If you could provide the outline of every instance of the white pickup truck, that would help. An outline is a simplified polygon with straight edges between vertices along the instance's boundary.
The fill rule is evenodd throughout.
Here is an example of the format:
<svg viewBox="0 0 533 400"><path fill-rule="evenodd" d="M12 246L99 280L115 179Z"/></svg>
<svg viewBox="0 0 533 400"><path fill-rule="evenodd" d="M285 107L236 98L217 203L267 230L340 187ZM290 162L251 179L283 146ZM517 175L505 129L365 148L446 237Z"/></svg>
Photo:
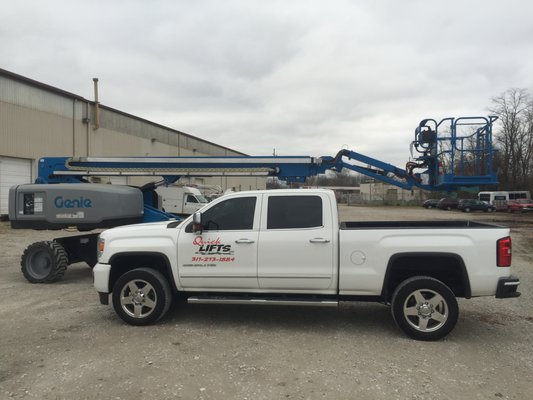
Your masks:
<svg viewBox="0 0 533 400"><path fill-rule="evenodd" d="M190 303L276 304L337 306L340 301L377 301L391 306L393 317L399 327L414 339L437 340L448 334L454 327L458 318L457 297L495 296L499 298L518 297L519 280L511 275L511 241L508 228L468 221L344 222L339 225L336 200L332 190L285 190L238 192L219 198L182 222L166 222L125 226L104 231L98 239L98 263L94 269L94 283L102 304L109 304L110 293L115 311L125 321L134 325L146 325L161 319L176 296L182 296Z"/></svg>

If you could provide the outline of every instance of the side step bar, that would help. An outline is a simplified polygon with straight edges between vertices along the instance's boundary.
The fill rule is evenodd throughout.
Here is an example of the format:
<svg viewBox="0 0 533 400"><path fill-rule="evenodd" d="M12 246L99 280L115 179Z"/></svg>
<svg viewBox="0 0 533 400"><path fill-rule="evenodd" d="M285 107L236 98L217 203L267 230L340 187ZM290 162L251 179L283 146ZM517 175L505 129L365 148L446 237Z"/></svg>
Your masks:
<svg viewBox="0 0 533 400"><path fill-rule="evenodd" d="M246 298L224 297L188 297L186 302L193 304L237 304L260 305L274 305L297 306L312 306L333 307L337 307L339 302L336 300L318 300L296 299L261 298Z"/></svg>

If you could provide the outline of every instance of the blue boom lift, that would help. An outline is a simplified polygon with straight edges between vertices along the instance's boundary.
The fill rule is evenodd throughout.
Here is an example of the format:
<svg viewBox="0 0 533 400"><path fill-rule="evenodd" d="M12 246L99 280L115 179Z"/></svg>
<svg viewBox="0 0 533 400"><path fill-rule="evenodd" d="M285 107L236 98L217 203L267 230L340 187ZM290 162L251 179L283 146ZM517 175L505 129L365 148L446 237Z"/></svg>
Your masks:
<svg viewBox="0 0 533 400"><path fill-rule="evenodd" d="M403 169L350 150L341 150L334 156L311 157L307 156L269 157L244 156L234 157L65 157L42 158L39 162L36 184L15 186L10 191L10 220L13 228L47 229L60 229L74 227L82 231L134 223L171 220L177 217L157 208L157 204L154 200L157 183L151 183L140 188L111 186L88 183L87 178L93 176L148 176L161 177L164 184L172 184L182 177L243 176L270 176L290 182L303 182L309 177L333 171L348 169L404 189L418 188L435 191L453 191L463 187L498 184L493 165L492 126L497 116L446 118L440 121L424 118L416 128L414 140L411 144L411 159ZM61 278L69 264L84 261L93 266L96 262L96 232L79 236L57 238L52 241L34 243L25 250L21 262L23 275L31 282L52 282Z"/></svg>

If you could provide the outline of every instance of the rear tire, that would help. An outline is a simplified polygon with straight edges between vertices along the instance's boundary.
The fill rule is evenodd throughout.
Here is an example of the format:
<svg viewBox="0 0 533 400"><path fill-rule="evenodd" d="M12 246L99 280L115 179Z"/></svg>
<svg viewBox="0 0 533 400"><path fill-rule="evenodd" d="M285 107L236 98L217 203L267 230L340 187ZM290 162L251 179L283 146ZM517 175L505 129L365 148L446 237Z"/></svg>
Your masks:
<svg viewBox="0 0 533 400"><path fill-rule="evenodd" d="M410 337L417 340L432 341L441 339L451 332L455 326L459 315L457 300L451 289L439 280L425 276L416 276L403 281L396 289L392 297L391 306L392 315L397 325Z"/></svg>
<svg viewBox="0 0 533 400"><path fill-rule="evenodd" d="M166 314L172 302L172 294L168 280L158 271L150 268L137 268L126 273L119 278L115 284L113 289L112 298L113 306L119 317L129 324L139 326L152 324L156 322Z"/></svg>
<svg viewBox="0 0 533 400"><path fill-rule="evenodd" d="M21 270L25 278L32 283L52 283L61 279L65 273L68 265L68 257L66 251L59 243L52 241L43 241L34 243L27 247L22 256L21 261Z"/></svg>

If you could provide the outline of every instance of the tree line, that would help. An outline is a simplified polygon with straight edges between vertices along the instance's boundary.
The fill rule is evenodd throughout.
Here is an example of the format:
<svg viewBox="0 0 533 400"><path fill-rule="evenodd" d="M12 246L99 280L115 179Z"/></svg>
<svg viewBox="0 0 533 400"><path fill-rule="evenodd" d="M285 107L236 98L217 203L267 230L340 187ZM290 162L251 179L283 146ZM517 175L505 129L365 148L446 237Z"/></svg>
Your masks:
<svg viewBox="0 0 533 400"><path fill-rule="evenodd" d="M494 145L497 150L494 162L498 173L499 183L498 190L528 190L533 191L533 98L527 89L512 88L491 99L491 105L488 110L499 117L494 130Z"/></svg>

